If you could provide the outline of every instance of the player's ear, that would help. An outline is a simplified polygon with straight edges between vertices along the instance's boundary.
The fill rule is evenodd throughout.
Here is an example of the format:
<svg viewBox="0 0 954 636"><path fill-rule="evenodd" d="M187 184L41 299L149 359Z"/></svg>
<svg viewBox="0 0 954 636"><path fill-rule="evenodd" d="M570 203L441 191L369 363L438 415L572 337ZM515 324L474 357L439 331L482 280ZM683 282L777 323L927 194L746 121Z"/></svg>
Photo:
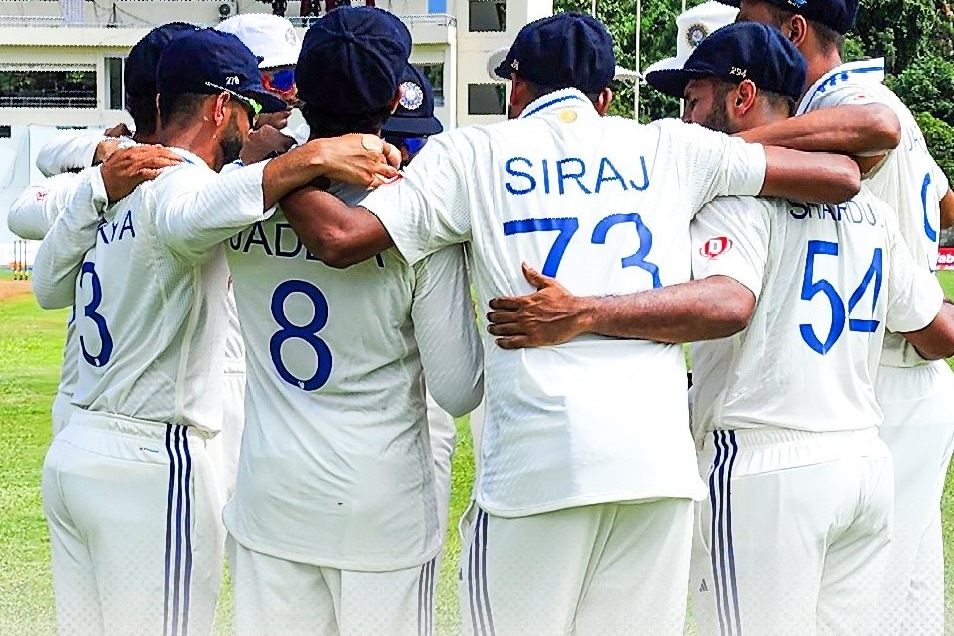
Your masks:
<svg viewBox="0 0 954 636"><path fill-rule="evenodd" d="M803 15L795 14L786 22L787 37L796 47L800 48L804 43L808 33L808 24Z"/></svg>
<svg viewBox="0 0 954 636"><path fill-rule="evenodd" d="M600 116L604 116L608 113L611 102L614 96L613 91L607 86L599 95L595 107Z"/></svg>
<svg viewBox="0 0 954 636"><path fill-rule="evenodd" d="M229 94L224 92L219 94L215 97L214 101L210 100L212 104L212 120L216 127L222 126L227 119L226 106L230 100Z"/></svg>
<svg viewBox="0 0 954 636"><path fill-rule="evenodd" d="M747 79L740 83L738 87L733 109L736 115L740 117L745 115L755 104L758 97L758 93L757 88L751 80Z"/></svg>
<svg viewBox="0 0 954 636"><path fill-rule="evenodd" d="M390 106L390 112L393 113L395 112L399 104L402 97L402 90L400 86L397 89Z"/></svg>

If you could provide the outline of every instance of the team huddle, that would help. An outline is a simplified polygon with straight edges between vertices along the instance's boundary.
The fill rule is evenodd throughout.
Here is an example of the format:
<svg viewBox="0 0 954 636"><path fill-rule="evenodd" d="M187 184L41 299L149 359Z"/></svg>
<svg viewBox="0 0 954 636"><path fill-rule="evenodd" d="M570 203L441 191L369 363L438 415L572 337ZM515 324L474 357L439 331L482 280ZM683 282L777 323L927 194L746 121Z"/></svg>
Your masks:
<svg viewBox="0 0 954 636"><path fill-rule="evenodd" d="M9 213L11 230L42 242L34 268L34 293L43 308L73 307L41 489L51 537L58 631L62 634L210 634L227 553L237 634L432 634L438 565L447 528L455 417L473 412L477 466L472 505L462 520L459 589L463 632L476 635L683 634L689 593L698 634L943 634L944 612L940 500L954 441L954 375L943 359L954 354L954 311L934 277L939 229L954 223L954 195L909 112L883 84L882 63L841 63L841 45L858 9L855 0L742 0L735 22L713 32L687 57L647 73L651 87L686 101L684 118L647 124L608 115L615 64L612 38L599 20L580 14L559 14L524 26L495 73L509 83L509 121L442 132L428 82L410 63L412 36L401 21L383 9L342 7L314 22L301 42L287 20L243 14L209 30L177 22L156 28L132 49L125 64L126 103L136 129L73 137L43 150L38 160L49 179L23 193ZM682 343L693 343L690 394ZM289 128L291 108L299 108L306 124Z"/></svg>

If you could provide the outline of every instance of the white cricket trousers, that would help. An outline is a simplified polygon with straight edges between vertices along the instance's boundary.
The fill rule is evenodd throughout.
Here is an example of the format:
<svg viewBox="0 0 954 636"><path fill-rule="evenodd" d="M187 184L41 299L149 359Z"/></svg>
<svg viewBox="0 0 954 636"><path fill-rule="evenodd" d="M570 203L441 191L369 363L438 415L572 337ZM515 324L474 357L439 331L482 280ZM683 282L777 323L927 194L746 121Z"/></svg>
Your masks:
<svg viewBox="0 0 954 636"><path fill-rule="evenodd" d="M436 586L435 559L408 569L382 572L349 571L286 560L246 548L229 536L228 547L234 594L236 636L430 636L433 632L434 597Z"/></svg>
<svg viewBox="0 0 954 636"><path fill-rule="evenodd" d="M227 359L223 380L223 418L221 431L213 438L208 441L207 451L212 463L217 469L221 500L223 504L233 497L235 489L242 435L244 430L244 400L246 377L244 362L239 365L232 364Z"/></svg>
<svg viewBox="0 0 954 636"><path fill-rule="evenodd" d="M62 636L154 636L201 635L210 634L220 582L224 536L216 478L205 451L205 440L191 427L144 422L77 408L68 426L54 439L45 459L42 478L43 502L51 537L53 579L58 631Z"/></svg>
<svg viewBox="0 0 954 636"><path fill-rule="evenodd" d="M709 485L709 499L697 504L690 589L699 636L829 635L860 636L881 634L876 620L878 597L888 553L893 502L893 476L891 458L875 427L859 431L818 433L778 429L730 430L707 434L699 461Z"/></svg>
<svg viewBox="0 0 954 636"><path fill-rule="evenodd" d="M884 413L881 435L892 452L895 468L895 519L882 601L883 617L882 633L886 636L941 636L944 632L944 561L941 520L941 499L954 445L954 374L944 360L925 365L907 368L880 366L876 387L877 396Z"/></svg>
<svg viewBox="0 0 954 636"><path fill-rule="evenodd" d="M693 502L687 499L664 499L645 503L615 503L584 506L518 518L495 517L479 508L462 545L460 586L461 614L464 634L475 636L560 636L566 634L602 636L682 636L684 627L690 552Z"/></svg>

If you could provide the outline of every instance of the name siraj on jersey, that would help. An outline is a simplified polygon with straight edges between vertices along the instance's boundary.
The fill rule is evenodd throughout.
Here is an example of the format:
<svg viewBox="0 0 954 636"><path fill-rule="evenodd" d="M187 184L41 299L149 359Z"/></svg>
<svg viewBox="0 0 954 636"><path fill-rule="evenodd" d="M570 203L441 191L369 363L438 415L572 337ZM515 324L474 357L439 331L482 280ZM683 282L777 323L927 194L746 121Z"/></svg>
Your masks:
<svg viewBox="0 0 954 636"><path fill-rule="evenodd" d="M115 241L119 241L128 236L135 238L135 232L131 210L127 210L121 221L111 221L101 220L98 227L98 241L106 246Z"/></svg>
<svg viewBox="0 0 954 636"><path fill-rule="evenodd" d="M645 157L639 156L639 167L626 165L631 161L618 161L618 164L641 174L634 180L625 177L609 158L602 156L597 166L588 166L581 158L569 157L552 160L547 159L533 160L523 157L512 157L505 162L506 188L511 195L525 195L540 187L545 194L555 193L561 195L565 194L571 182L584 194L599 194L604 187L620 188L623 192L631 190L642 191L650 187Z"/></svg>
<svg viewBox="0 0 954 636"><path fill-rule="evenodd" d="M788 201L790 217L799 220L813 219L826 220L858 224L867 223L873 226L877 225L878 219L875 209L866 201L860 201L853 199L843 203L835 205L825 204L810 204Z"/></svg>
<svg viewBox="0 0 954 636"><path fill-rule="evenodd" d="M255 249L269 256L288 258L301 257L311 261L318 261L319 259L306 249L289 224L280 222L267 225L261 221L255 223L247 229L240 232L229 239L229 245L232 250L247 253Z"/></svg>

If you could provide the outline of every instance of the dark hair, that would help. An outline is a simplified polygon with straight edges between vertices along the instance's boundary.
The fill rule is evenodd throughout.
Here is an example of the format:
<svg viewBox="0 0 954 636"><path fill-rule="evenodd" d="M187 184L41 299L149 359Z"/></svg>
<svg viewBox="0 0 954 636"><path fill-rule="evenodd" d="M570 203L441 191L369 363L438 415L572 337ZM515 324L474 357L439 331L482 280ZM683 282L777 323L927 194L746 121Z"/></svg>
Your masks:
<svg viewBox="0 0 954 636"><path fill-rule="evenodd" d="M383 126L390 117L392 113L390 104L373 113L358 114L329 113L313 109L306 103L301 108L304 119L310 128L310 139L335 137L351 133L360 133L379 134Z"/></svg>
<svg viewBox="0 0 954 636"><path fill-rule="evenodd" d="M784 109L788 117L794 116L798 104L791 97L775 92L757 87L758 91L757 95L764 99L770 108L777 110ZM730 82L717 78L713 98L718 103L724 103L726 97L731 90L739 86L739 83Z"/></svg>
<svg viewBox="0 0 954 636"><path fill-rule="evenodd" d="M157 115L158 115L155 95L150 96L132 95L127 92L125 98L126 110L132 117L137 135L155 135L157 126Z"/></svg>
<svg viewBox="0 0 954 636"><path fill-rule="evenodd" d="M830 27L815 20L806 18L807 23L811 26L815 33L820 46L825 53L829 53L833 50L837 50L838 54L842 55L844 51L845 36ZM797 13L766 3L770 9L775 28L781 28L782 25L793 17Z"/></svg>
<svg viewBox="0 0 954 636"><path fill-rule="evenodd" d="M201 108L202 104L211 95L190 93L172 94L159 94L159 107L160 125L164 128L183 123L189 123Z"/></svg>
<svg viewBox="0 0 954 636"><path fill-rule="evenodd" d="M527 86L530 101L533 101L543 96L556 91L571 87L558 87L546 86L521 78ZM587 98L595 105L597 104L602 91L595 93L584 93Z"/></svg>

